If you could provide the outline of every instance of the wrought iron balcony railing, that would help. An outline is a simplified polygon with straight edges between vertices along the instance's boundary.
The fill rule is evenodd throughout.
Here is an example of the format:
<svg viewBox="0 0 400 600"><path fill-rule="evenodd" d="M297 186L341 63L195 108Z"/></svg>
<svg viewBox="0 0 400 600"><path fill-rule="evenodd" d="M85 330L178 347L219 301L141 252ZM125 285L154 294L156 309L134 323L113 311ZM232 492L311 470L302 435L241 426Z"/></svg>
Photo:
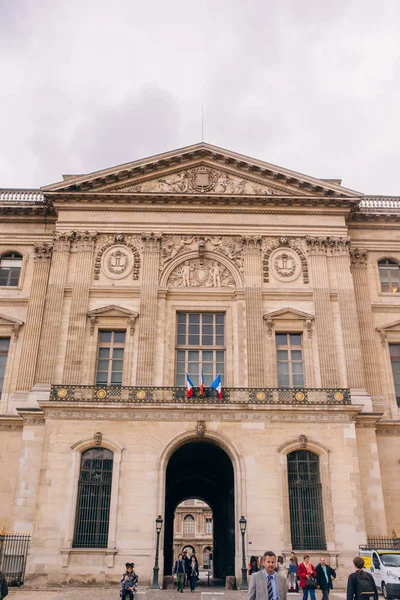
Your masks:
<svg viewBox="0 0 400 600"><path fill-rule="evenodd" d="M287 405L335 405L339 406L351 404L350 393L348 389L336 388L230 388L226 387L222 389L222 397L220 401L215 390L206 388L201 396L199 388L193 388L193 395L187 399L186 387L110 386L68 385L53 385L51 388L50 401L59 402L92 402L137 404L174 404L197 405L201 404L214 405Z"/></svg>

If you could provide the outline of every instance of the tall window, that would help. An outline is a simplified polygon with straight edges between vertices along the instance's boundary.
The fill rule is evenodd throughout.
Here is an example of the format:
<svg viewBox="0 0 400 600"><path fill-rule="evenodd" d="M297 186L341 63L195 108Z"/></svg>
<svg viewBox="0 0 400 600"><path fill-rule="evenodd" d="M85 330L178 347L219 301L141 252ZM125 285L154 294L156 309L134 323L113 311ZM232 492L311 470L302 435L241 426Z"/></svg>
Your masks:
<svg viewBox="0 0 400 600"><path fill-rule="evenodd" d="M113 464L113 452L103 448L92 448L82 453L78 491L75 527L73 543L73 548L107 548L108 540L109 518Z"/></svg>
<svg viewBox="0 0 400 600"><path fill-rule="evenodd" d="M224 313L178 313L177 318L176 377L176 386L185 386L185 375L187 371L195 387L200 385L202 368L204 375L205 385L209 386L217 374L221 374L222 386L224 382L225 348L225 333L224 329L225 317Z"/></svg>
<svg viewBox="0 0 400 600"><path fill-rule="evenodd" d="M378 262L380 280L381 284L381 292L400 292L400 268L398 263L393 260L385 259Z"/></svg>
<svg viewBox="0 0 400 600"><path fill-rule="evenodd" d="M195 531L195 520L193 516L189 514L184 517L183 526L183 533L187 535L194 535Z"/></svg>
<svg viewBox="0 0 400 600"><path fill-rule="evenodd" d="M391 359L392 368L397 404L400 408L400 344L389 344L390 355Z"/></svg>
<svg viewBox="0 0 400 600"><path fill-rule="evenodd" d="M287 456L290 514L292 549L297 550L326 550L322 496L322 487L320 479L319 456L306 450L299 450L291 453Z"/></svg>
<svg viewBox="0 0 400 600"><path fill-rule="evenodd" d="M303 359L302 338L302 334L284 333L276 333L276 339L278 374L278 385L281 387L304 387L304 382Z"/></svg>
<svg viewBox="0 0 400 600"><path fill-rule="evenodd" d="M22 266L22 255L18 253L14 252L8 252L10 253L3 254L0 259L0 286L5 286L9 287L18 286L20 274Z"/></svg>
<svg viewBox="0 0 400 600"><path fill-rule="evenodd" d="M8 354L10 338L0 338L0 399L2 393L4 382L5 373Z"/></svg>
<svg viewBox="0 0 400 600"><path fill-rule="evenodd" d="M212 518L206 518L205 525L205 533L210 535L211 534L213 533L213 527Z"/></svg>
<svg viewBox="0 0 400 600"><path fill-rule="evenodd" d="M125 331L99 331L96 384L101 385L122 385L123 366L125 339Z"/></svg>

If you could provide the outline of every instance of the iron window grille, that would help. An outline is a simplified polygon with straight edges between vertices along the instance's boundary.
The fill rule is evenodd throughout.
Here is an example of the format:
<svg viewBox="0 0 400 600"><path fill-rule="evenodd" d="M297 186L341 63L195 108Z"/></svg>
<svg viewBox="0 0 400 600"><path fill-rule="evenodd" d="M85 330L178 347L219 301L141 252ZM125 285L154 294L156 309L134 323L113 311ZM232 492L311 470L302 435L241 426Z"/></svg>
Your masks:
<svg viewBox="0 0 400 600"><path fill-rule="evenodd" d="M400 292L400 267L398 263L393 260L386 259L378 262L378 264L381 287L381 292L387 292L396 293Z"/></svg>
<svg viewBox="0 0 400 600"><path fill-rule="evenodd" d="M176 386L186 386L185 374L188 373L195 387L199 387L201 380L201 371L203 370L205 386L209 387L217 374L221 373L221 382L224 386L225 356L225 313L177 313L176 374Z"/></svg>
<svg viewBox="0 0 400 600"><path fill-rule="evenodd" d="M292 547L295 550L326 550L326 544L322 496L322 488L320 477L319 456L307 450L299 450L291 453L287 456L288 474L290 518Z"/></svg>
<svg viewBox="0 0 400 600"><path fill-rule="evenodd" d="M92 448L82 453L78 487L77 502L73 548L106 548L108 544L108 536L112 479L113 465L113 452L103 448Z"/></svg>
<svg viewBox="0 0 400 600"><path fill-rule="evenodd" d="M8 252L10 253L3 254L0 259L0 286L13 287L17 287L18 285L21 271L23 258L21 254L14 252Z"/></svg>
<svg viewBox="0 0 400 600"><path fill-rule="evenodd" d="M278 385L282 387L304 387L303 349L302 346L302 333L276 333L277 367L278 365Z"/></svg>
<svg viewBox="0 0 400 600"><path fill-rule="evenodd" d="M100 330L99 335L97 354L97 362L96 385L109 385L120 386L122 383L125 340L126 331Z"/></svg>

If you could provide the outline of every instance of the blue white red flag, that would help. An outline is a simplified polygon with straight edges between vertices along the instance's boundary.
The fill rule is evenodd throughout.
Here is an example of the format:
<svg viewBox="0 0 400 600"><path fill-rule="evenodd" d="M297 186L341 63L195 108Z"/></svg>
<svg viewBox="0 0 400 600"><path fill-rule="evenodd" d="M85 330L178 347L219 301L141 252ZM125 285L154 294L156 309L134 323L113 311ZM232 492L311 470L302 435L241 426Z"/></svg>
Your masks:
<svg viewBox="0 0 400 600"><path fill-rule="evenodd" d="M200 395L202 395L204 394L205 386L204 382L204 378L203 369L201 372L201 376L200 391Z"/></svg>
<svg viewBox="0 0 400 600"><path fill-rule="evenodd" d="M193 384L188 374L186 372L186 380L187 394L187 398L191 397L193 394Z"/></svg>
<svg viewBox="0 0 400 600"><path fill-rule="evenodd" d="M219 372L211 385L211 388L215 389L218 393L218 399L221 400L222 400L222 393L221 376Z"/></svg>

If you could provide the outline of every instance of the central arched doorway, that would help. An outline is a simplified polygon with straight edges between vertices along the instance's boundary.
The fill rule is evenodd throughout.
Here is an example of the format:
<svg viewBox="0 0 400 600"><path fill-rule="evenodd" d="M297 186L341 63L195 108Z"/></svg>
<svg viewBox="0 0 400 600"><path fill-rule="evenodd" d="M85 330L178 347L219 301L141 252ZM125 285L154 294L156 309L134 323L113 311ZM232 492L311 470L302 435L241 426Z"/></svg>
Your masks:
<svg viewBox="0 0 400 600"><path fill-rule="evenodd" d="M234 472L231 460L224 450L211 441L202 439L187 442L178 448L169 459L166 472L165 526L164 537L164 575L172 574L173 561L177 558L173 555L173 528L175 508L186 498L199 498L209 505L212 511L214 523L213 532L213 576L218 579L226 576L235 574L235 527L234 504Z"/></svg>

